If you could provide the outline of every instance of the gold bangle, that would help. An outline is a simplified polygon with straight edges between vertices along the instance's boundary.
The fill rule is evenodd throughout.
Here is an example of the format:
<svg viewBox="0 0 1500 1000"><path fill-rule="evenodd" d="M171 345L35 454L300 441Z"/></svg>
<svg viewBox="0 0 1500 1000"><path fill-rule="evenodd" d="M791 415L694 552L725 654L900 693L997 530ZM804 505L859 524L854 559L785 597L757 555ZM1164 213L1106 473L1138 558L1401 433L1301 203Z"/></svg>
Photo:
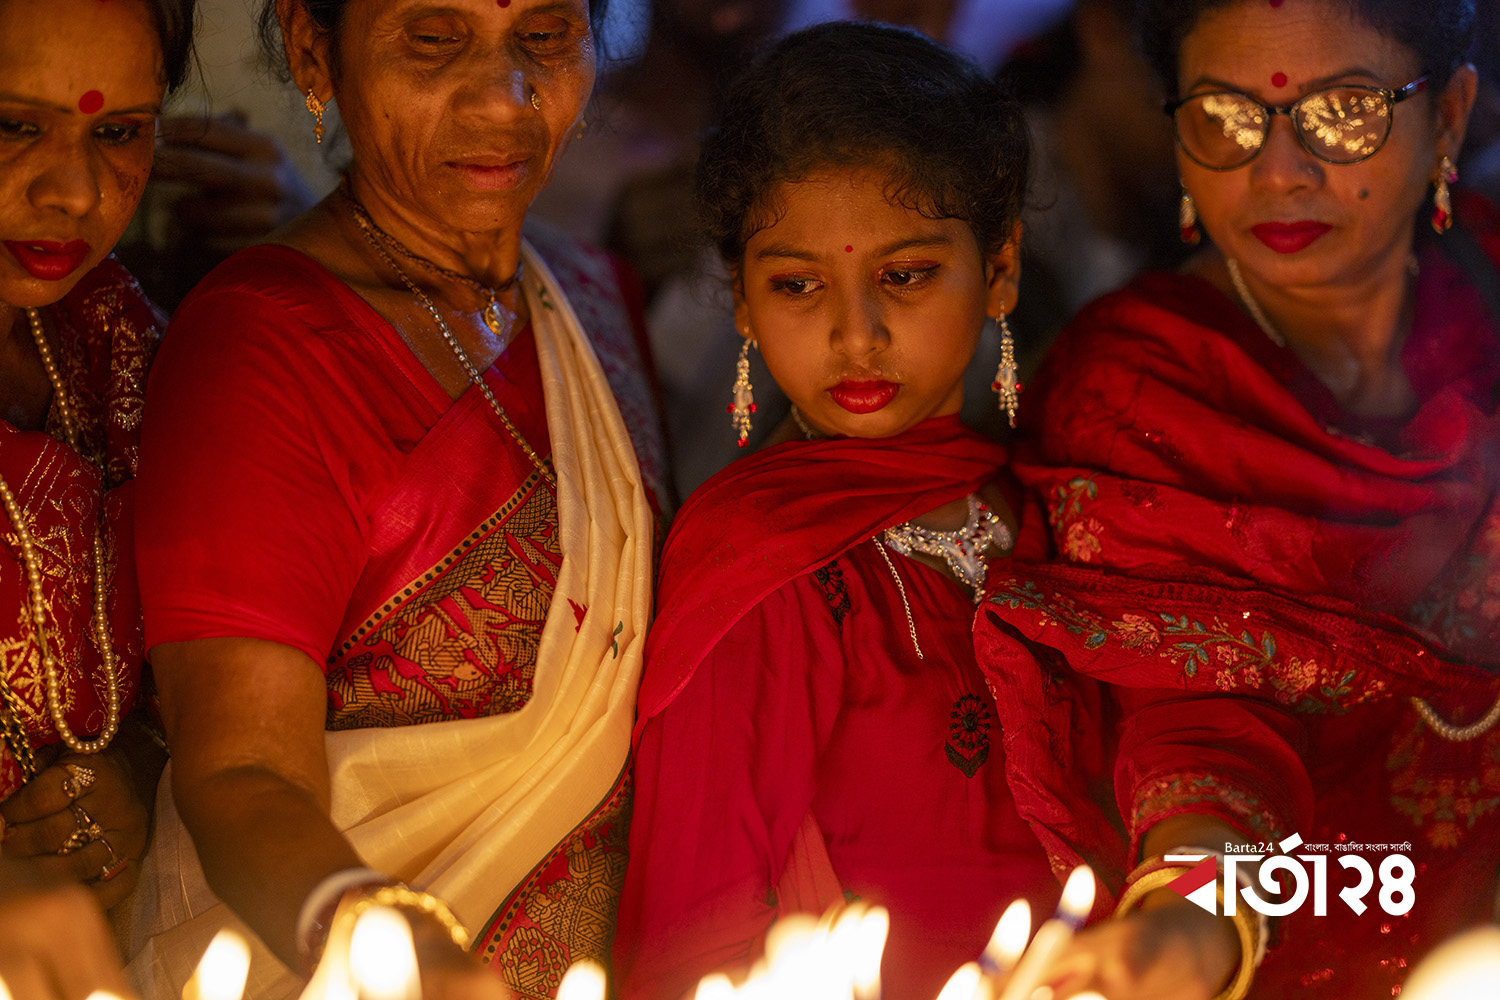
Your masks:
<svg viewBox="0 0 1500 1000"><path fill-rule="evenodd" d="M349 904L351 915L356 918L370 908L381 906L406 909L432 918L442 925L454 943L464 950L468 949L470 940L468 932L445 902L434 895L398 884L381 886L361 895Z"/></svg>
<svg viewBox="0 0 1500 1000"><path fill-rule="evenodd" d="M1243 1000L1248 995L1255 972L1255 955L1257 955L1259 927L1246 913L1244 907L1237 905L1235 914L1229 917L1234 924L1241 947L1241 954L1236 973L1228 985L1212 1000ZM1148 893L1164 887L1190 871L1190 866L1157 868L1128 883L1114 914L1115 919L1121 917L1137 906ZM1221 911L1224 905L1223 883L1216 880L1216 894Z"/></svg>

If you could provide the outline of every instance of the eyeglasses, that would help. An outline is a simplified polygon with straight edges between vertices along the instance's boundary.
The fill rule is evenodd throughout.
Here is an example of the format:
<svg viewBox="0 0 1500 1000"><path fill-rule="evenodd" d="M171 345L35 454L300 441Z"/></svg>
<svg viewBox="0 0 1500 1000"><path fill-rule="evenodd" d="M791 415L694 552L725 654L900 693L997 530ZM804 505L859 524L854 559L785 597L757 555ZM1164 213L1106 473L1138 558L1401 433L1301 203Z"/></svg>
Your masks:
<svg viewBox="0 0 1500 1000"><path fill-rule="evenodd" d="M1378 151L1390 135L1393 107L1427 88L1427 74L1397 90L1355 85L1344 85L1312 91L1290 105L1267 105L1237 90L1201 93L1164 103L1164 110L1173 117L1176 140L1189 157L1206 168L1221 171L1233 170L1252 161L1264 146L1274 115L1288 115L1300 144L1315 157L1333 164L1358 163Z"/></svg>

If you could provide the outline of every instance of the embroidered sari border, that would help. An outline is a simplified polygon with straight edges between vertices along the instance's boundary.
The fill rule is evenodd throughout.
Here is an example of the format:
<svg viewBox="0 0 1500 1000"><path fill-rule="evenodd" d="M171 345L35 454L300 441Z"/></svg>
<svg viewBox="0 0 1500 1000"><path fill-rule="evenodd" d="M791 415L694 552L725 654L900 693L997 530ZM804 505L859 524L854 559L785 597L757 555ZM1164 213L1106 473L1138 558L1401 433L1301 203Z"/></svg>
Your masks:
<svg viewBox="0 0 1500 1000"><path fill-rule="evenodd" d="M354 649L356 645L389 616L423 593L442 574L519 508L543 482L541 470L534 470L502 505L464 538L441 559L422 574L395 593L328 656L325 662L330 666ZM552 468L551 456L543 460L548 469Z"/></svg>

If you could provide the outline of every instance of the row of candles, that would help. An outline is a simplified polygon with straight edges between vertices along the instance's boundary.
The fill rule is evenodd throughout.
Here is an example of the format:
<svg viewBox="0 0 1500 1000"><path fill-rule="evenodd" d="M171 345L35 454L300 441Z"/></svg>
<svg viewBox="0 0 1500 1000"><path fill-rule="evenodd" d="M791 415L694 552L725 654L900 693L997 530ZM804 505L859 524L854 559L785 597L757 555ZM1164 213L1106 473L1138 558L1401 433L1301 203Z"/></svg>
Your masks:
<svg viewBox="0 0 1500 1000"><path fill-rule="evenodd" d="M889 915L882 907L857 904L832 909L821 919L799 914L781 919L768 932L764 955L739 985L721 973L702 978L692 1000L881 1000L880 964L889 927ZM1005 910L980 958L955 970L936 1000L1035 1000L1052 995L1043 983L1052 965L1087 918L1094 902L1095 880L1088 866L1079 866L1068 878L1056 914L1031 935L1030 905L1018 899ZM335 921L329 945L301 1000L421 1000L419 973L409 922L401 912L387 907L370 907L357 916ZM1490 925L1461 934L1438 948L1414 969L1403 992L1403 1000L1462 1000L1490 996L1500 976L1500 926ZM250 964L250 948L239 934L226 928L213 939L183 991L181 1000L242 1000ZM556 1000L605 1000L608 988L603 968L587 960L570 967L559 987ZM86 1000L121 1000L107 991L95 991ZM1098 993L1078 993L1071 1000L1106 1000ZM13 997L0 979L0 1000L27 1000Z"/></svg>

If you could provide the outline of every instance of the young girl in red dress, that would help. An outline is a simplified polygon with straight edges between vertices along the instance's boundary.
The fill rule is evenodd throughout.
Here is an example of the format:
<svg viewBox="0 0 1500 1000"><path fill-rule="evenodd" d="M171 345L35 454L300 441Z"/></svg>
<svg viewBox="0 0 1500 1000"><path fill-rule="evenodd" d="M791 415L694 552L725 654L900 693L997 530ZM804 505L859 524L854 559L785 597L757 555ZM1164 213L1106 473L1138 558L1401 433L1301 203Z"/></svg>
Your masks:
<svg viewBox="0 0 1500 1000"><path fill-rule="evenodd" d="M963 375L987 318L1003 319L1017 299L1019 217L1029 148L1019 109L973 66L921 36L872 25L827 24L784 39L735 85L723 123L703 150L697 191L705 224L732 273L737 325L795 406L783 441L733 464L688 499L666 544L637 722L636 802L614 953L621 997L682 997L706 972L745 970L777 915L856 897L889 908L892 923L882 971L887 996L934 997L957 966L978 956L1005 905L1022 896L1045 914L1060 888L1046 854L1012 799L992 694L975 662L970 627L985 558L1007 554L1015 525L1002 483L1005 449L959 422ZM755 413L744 362L730 406L737 430ZM1004 364L995 384L1014 386Z"/></svg>

